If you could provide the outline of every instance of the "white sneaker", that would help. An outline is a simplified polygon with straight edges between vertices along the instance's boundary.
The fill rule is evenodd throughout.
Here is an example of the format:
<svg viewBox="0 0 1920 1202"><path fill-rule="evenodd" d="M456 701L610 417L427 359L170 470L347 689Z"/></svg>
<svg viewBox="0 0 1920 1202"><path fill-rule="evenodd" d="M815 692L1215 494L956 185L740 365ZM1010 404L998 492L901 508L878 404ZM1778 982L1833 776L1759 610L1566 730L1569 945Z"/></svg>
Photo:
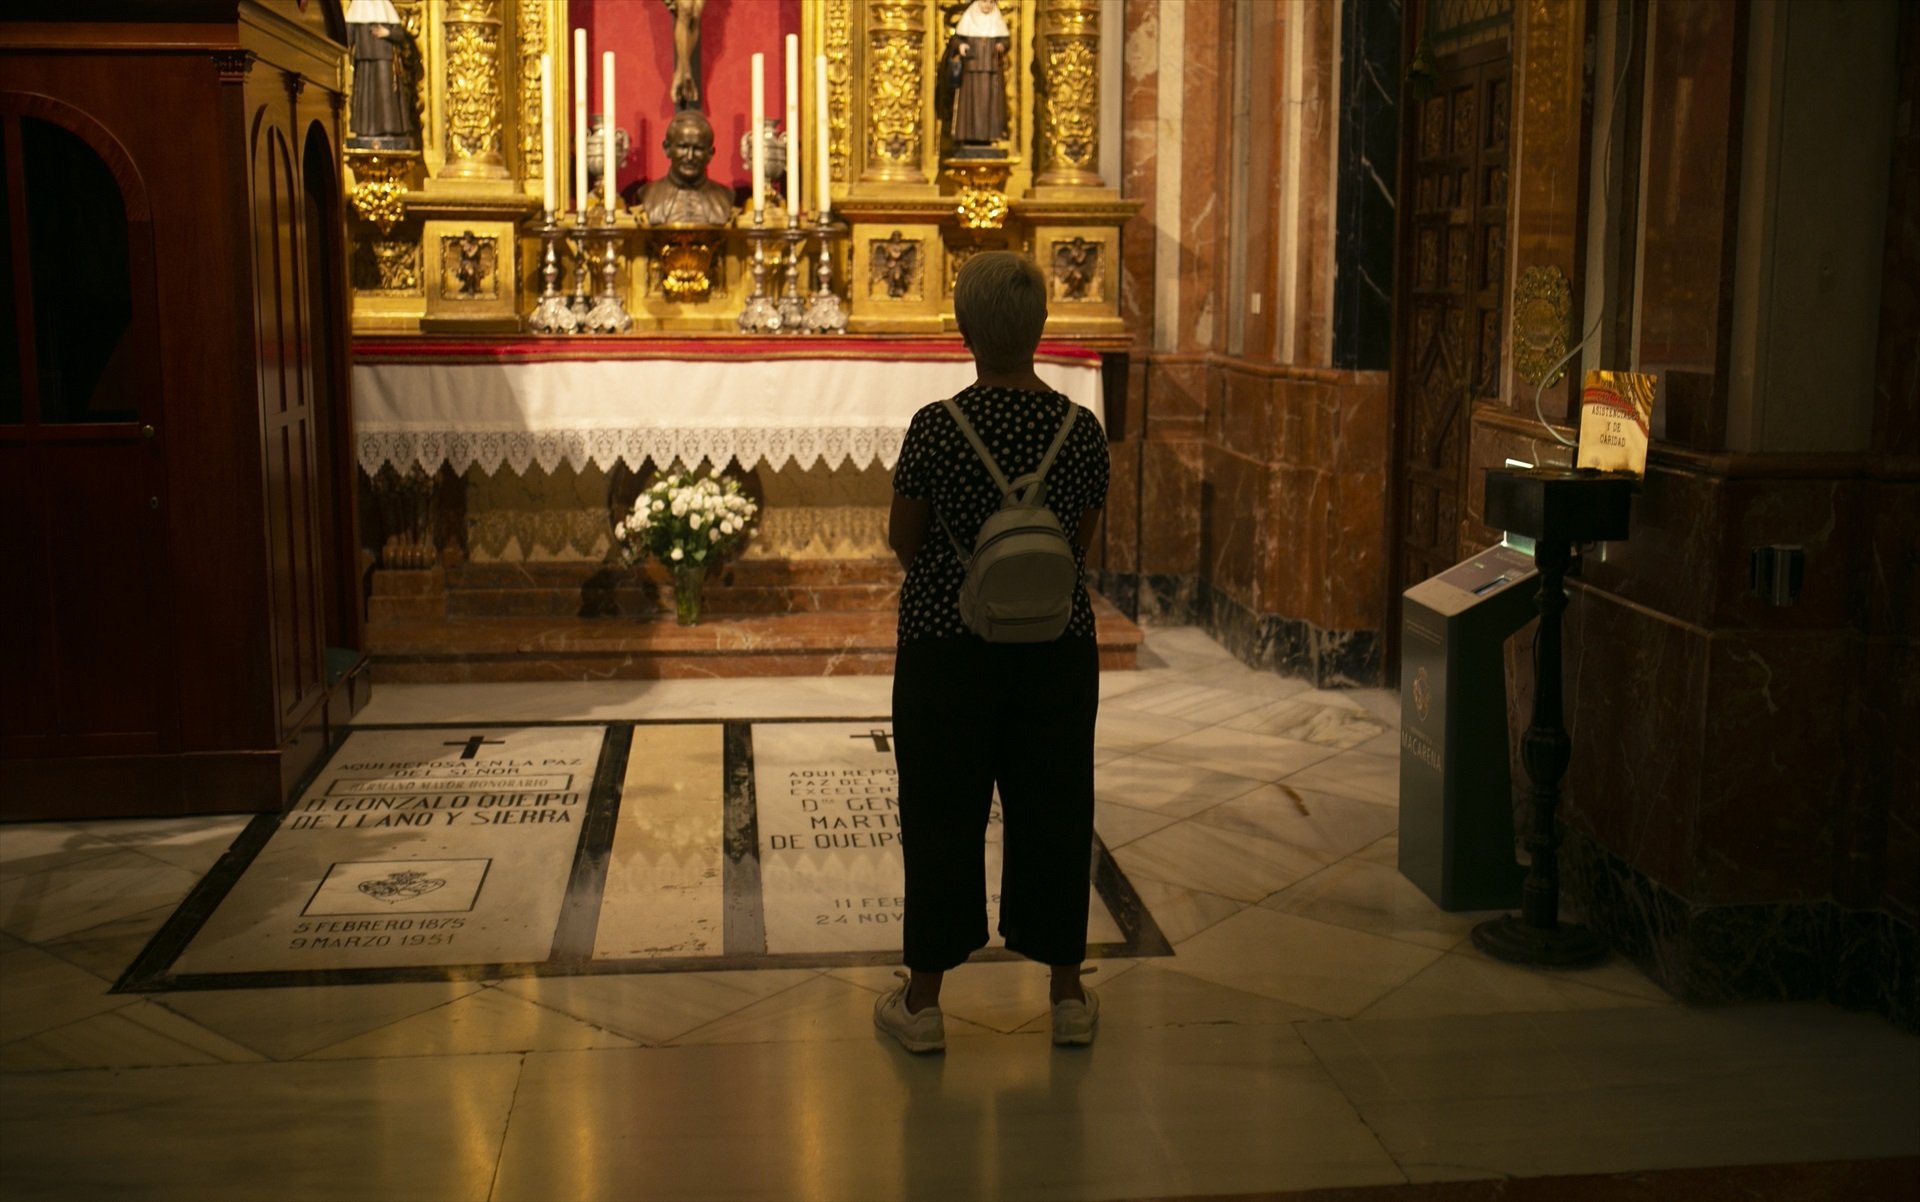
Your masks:
<svg viewBox="0 0 1920 1202"><path fill-rule="evenodd" d="M1064 999L1052 1005L1052 1043L1057 1046L1084 1046L1092 1043L1098 1022L1099 1010L1098 997L1094 990L1083 985L1084 1001L1077 999Z"/></svg>
<svg viewBox="0 0 1920 1202"><path fill-rule="evenodd" d="M912 1014L908 1012L904 999L909 985L904 982L877 999L874 1010L874 1026L897 1040L907 1051L914 1053L938 1052L944 1050L944 1020L938 1006L930 1006Z"/></svg>

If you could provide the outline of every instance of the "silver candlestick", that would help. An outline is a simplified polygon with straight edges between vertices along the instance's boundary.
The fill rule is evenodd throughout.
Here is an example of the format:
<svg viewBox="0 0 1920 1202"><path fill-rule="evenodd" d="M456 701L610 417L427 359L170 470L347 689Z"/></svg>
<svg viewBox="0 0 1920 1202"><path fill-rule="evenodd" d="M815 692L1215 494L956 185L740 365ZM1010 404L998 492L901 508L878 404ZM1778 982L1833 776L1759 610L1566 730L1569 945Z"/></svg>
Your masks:
<svg viewBox="0 0 1920 1202"><path fill-rule="evenodd" d="M544 246L542 273L544 292L528 319L529 329L540 334L572 334L578 331L578 321L557 286L560 273L557 248L561 236L554 211L544 209L539 230Z"/></svg>
<svg viewBox="0 0 1920 1202"><path fill-rule="evenodd" d="M585 332L592 302L587 289L589 248L588 235L588 217L583 209L577 216L575 227L576 248L573 261L572 290L569 299L569 307L575 319L577 332Z"/></svg>
<svg viewBox="0 0 1920 1202"><path fill-rule="evenodd" d="M829 213L824 211L819 214L815 230L819 243L818 268L816 274L816 290L807 304L803 320L806 331L813 334L845 333L847 329L847 312L840 299L831 289L832 259L831 248L834 229Z"/></svg>
<svg viewBox="0 0 1920 1202"><path fill-rule="evenodd" d="M606 214L606 223L596 230L596 235L605 241L601 269L602 287L587 317L586 326L593 333L627 333L634 322L616 291L617 263L617 244L620 234L614 220L613 212L610 208Z"/></svg>
<svg viewBox="0 0 1920 1202"><path fill-rule="evenodd" d="M764 243L770 232L765 228L764 209L756 209L748 235L753 244L752 290L736 323L742 331L753 333L777 333L782 324L782 314L766 294L765 283L767 270Z"/></svg>
<svg viewBox="0 0 1920 1202"><path fill-rule="evenodd" d="M801 293L802 262L804 255L807 232L800 223L800 214L791 214L783 234L785 242L784 275L782 294L778 302L781 333L800 334L803 329L805 307Z"/></svg>

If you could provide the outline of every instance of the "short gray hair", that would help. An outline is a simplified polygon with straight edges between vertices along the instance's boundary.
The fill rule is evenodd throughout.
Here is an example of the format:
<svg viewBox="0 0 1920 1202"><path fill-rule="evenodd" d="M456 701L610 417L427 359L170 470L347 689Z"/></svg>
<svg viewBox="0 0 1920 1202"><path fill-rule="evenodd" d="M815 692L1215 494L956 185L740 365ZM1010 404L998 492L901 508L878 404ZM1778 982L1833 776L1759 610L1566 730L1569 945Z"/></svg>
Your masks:
<svg viewBox="0 0 1920 1202"><path fill-rule="evenodd" d="M957 274L954 285L955 319L966 337L980 366L989 370L1009 370L1029 366L1046 322L1046 281L1040 269L1028 258L1010 251L981 251L967 259Z"/></svg>

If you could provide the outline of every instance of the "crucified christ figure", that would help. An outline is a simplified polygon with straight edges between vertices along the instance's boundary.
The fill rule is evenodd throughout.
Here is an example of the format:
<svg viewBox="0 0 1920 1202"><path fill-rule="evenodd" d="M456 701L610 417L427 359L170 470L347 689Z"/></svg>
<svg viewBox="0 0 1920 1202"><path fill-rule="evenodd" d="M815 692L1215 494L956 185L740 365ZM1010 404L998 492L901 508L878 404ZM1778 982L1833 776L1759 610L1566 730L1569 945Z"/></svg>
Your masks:
<svg viewBox="0 0 1920 1202"><path fill-rule="evenodd" d="M700 20L707 0L663 0L674 20L674 71L669 92L677 111L700 107L699 63L698 52Z"/></svg>

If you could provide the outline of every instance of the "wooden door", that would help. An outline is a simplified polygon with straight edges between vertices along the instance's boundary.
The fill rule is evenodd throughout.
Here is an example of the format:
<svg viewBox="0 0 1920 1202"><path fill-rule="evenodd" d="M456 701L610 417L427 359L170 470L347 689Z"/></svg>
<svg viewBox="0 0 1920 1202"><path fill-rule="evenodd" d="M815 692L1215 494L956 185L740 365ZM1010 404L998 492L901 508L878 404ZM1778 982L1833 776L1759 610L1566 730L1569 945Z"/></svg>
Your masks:
<svg viewBox="0 0 1920 1202"><path fill-rule="evenodd" d="M270 636L279 727L282 736L299 728L325 692L325 531L332 527L318 470L321 434L315 394L313 324L307 279L306 191L302 176L304 142L295 133L296 89L256 71L247 84L251 103L249 174L252 202L256 372L264 492Z"/></svg>
<svg viewBox="0 0 1920 1202"><path fill-rule="evenodd" d="M25 756L140 754L162 749L172 728L165 701L171 658L165 473L150 212L131 161L112 135L79 110L42 96L0 93L0 404L0 560L10 577L0 603L0 755Z"/></svg>
<svg viewBox="0 0 1920 1202"><path fill-rule="evenodd" d="M1403 158L1401 251L1395 337L1395 498L1391 599L1396 634L1400 592L1455 564L1469 548L1460 547L1473 402L1498 397L1506 249L1511 74L1506 42L1501 38L1440 61L1432 97L1411 102Z"/></svg>

